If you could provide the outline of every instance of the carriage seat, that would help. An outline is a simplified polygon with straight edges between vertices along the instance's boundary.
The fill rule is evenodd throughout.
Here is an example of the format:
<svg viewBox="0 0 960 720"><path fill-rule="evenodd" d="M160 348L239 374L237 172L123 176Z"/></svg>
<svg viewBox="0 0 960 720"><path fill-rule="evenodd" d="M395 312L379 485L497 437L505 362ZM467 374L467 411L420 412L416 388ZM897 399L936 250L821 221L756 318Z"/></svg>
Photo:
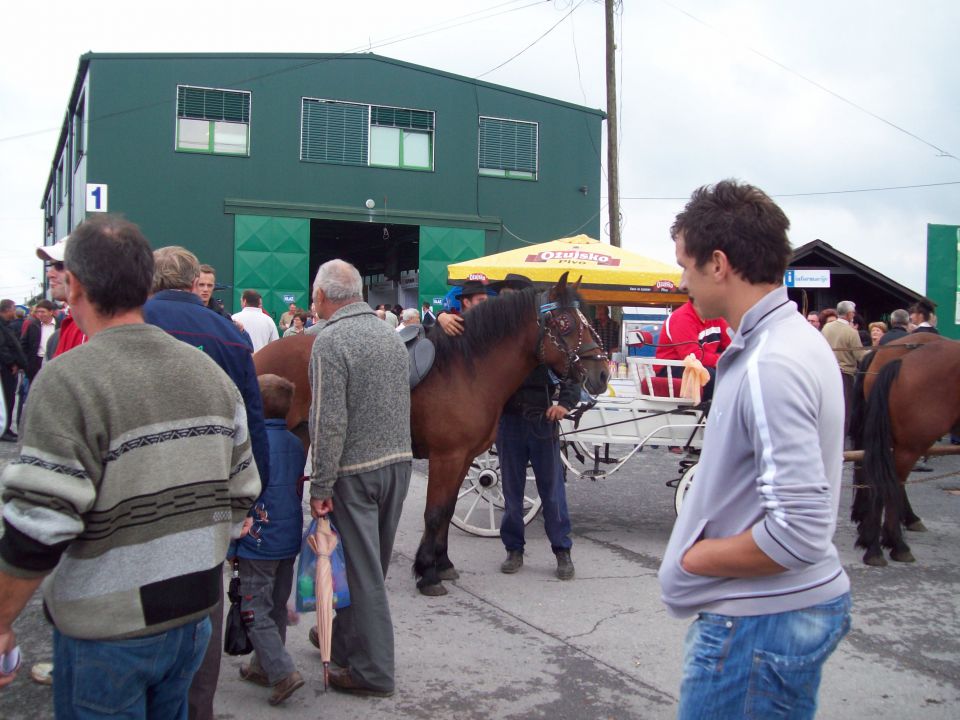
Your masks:
<svg viewBox="0 0 960 720"><path fill-rule="evenodd" d="M430 339L426 339L426 329L421 325L417 324L404 327L398 331L398 335L406 347L409 355L409 387L411 391L426 377L432 367L435 357L435 347Z"/></svg>
<svg viewBox="0 0 960 720"><path fill-rule="evenodd" d="M627 359L631 370L631 374L638 387L640 396L668 399L675 399L680 402L691 402L688 400L680 397L680 392L684 367L682 361L660 359L645 357L631 357ZM662 377L657 375L655 369L664 366L668 367L668 376Z"/></svg>

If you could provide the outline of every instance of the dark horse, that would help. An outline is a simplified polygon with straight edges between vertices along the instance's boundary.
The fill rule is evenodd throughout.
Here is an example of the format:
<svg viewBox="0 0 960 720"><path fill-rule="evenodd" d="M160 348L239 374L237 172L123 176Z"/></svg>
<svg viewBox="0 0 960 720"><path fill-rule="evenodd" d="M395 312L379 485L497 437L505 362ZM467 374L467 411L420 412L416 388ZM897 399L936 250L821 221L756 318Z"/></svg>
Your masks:
<svg viewBox="0 0 960 720"><path fill-rule="evenodd" d="M880 347L863 358L855 384L850 434L855 448L864 450L864 460L854 468L854 496L851 519L857 523L857 546L865 549L863 563L876 566L887 565L882 548L889 548L892 561L912 563L915 559L903 537L902 529L920 531L927 530L910 505L905 488L907 477L918 460L936 440L960 425L960 344L935 334L917 333Z"/></svg>
<svg viewBox="0 0 960 720"><path fill-rule="evenodd" d="M465 333L451 338L434 328L430 336L436 346L436 361L430 373L411 393L411 434L413 452L416 458L430 458L424 530L413 567L420 591L428 596L446 594L441 581L458 577L448 554L448 531L458 492L473 459L493 445L500 413L506 401L540 362L549 365L557 375L583 381L587 390L595 395L607 387L607 357L580 309L575 285L568 285L565 273L558 284L544 294L532 289L501 295L473 308L465 314ZM306 427L310 403L307 364L314 337L298 336L266 345L254 358L258 374L275 373L295 382L297 389L295 400L287 419L289 427L308 443Z"/></svg>

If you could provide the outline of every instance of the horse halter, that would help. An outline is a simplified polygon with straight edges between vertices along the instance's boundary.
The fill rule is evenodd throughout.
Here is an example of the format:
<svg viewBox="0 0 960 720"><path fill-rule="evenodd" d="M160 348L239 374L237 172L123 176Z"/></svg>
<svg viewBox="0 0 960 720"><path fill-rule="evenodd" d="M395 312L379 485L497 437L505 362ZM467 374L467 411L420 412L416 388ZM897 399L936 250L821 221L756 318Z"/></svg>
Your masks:
<svg viewBox="0 0 960 720"><path fill-rule="evenodd" d="M579 302L575 301L568 306L562 306L558 301L542 303L539 308L538 321L540 338L537 347L537 361L544 363L544 344L548 340L563 354L565 361L562 377L571 379L576 382L581 382L587 375L582 363L583 354L596 350L594 354L585 357L589 360L606 362L608 358L604 352L598 335L581 311ZM572 333L576 324L575 319L579 320L576 346L571 348L562 338ZM584 327L589 333L589 339L584 342Z"/></svg>

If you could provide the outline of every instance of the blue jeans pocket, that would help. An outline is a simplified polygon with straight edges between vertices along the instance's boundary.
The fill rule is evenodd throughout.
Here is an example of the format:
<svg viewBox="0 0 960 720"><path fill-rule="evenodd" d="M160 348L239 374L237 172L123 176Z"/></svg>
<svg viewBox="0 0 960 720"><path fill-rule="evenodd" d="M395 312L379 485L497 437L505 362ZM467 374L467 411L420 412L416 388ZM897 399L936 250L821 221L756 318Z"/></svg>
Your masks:
<svg viewBox="0 0 960 720"><path fill-rule="evenodd" d="M73 687L73 700L76 706L102 713L116 713L131 706L140 699L154 674L162 652L165 635L161 635L117 641L75 641L73 645L74 678Z"/></svg>
<svg viewBox="0 0 960 720"><path fill-rule="evenodd" d="M746 715L750 718L790 718L796 720L815 717L818 691L824 663L850 629L849 605L836 611L820 607L791 614L787 636L792 638L791 647L782 648L782 652L754 649L746 703Z"/></svg>
<svg viewBox="0 0 960 720"><path fill-rule="evenodd" d="M701 613L698 618L691 626L687 635L685 653L687 665L684 669L685 679L699 671L717 672L722 671L724 663L730 652L736 629L736 620L730 617L708 613Z"/></svg>

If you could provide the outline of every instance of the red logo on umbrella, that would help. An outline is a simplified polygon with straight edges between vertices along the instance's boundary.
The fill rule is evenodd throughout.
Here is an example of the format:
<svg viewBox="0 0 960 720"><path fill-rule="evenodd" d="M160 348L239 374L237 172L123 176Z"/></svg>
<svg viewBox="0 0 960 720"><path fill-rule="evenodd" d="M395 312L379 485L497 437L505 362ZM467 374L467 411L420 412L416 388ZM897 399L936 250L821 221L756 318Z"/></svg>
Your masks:
<svg viewBox="0 0 960 720"><path fill-rule="evenodd" d="M593 263L599 266L606 266L615 267L620 265L620 259L611 257L605 254L579 250L563 251L555 251L545 250L536 254L528 255L525 262L536 263L546 262L554 260L562 262L584 262Z"/></svg>

